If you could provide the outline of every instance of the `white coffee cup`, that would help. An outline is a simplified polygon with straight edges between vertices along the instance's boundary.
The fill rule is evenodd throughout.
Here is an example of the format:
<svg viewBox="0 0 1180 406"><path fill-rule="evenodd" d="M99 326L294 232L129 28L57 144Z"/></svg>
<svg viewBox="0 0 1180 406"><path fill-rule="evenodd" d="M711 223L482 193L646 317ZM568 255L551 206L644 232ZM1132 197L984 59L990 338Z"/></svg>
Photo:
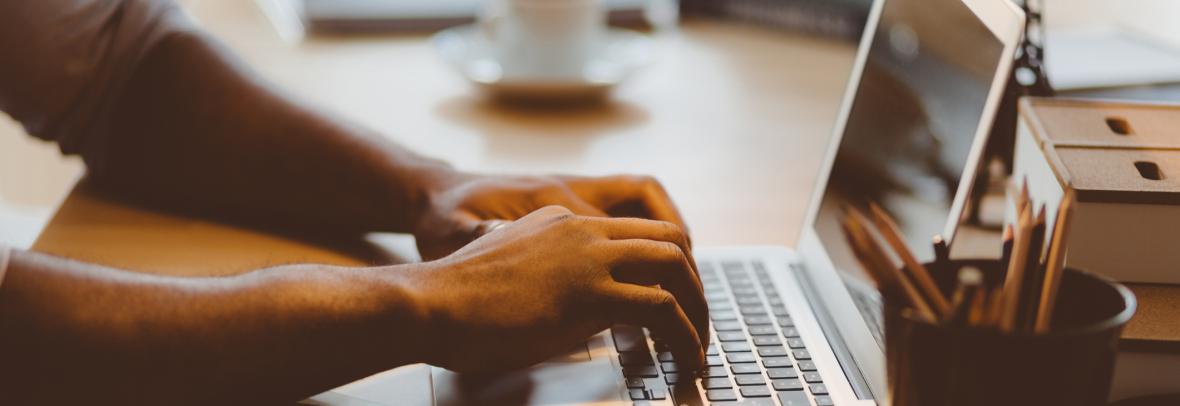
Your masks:
<svg viewBox="0 0 1180 406"><path fill-rule="evenodd" d="M517 76L535 79L559 79L579 76L588 61L599 52L606 33L606 13L602 0L488 0L480 24L506 77Z"/></svg>

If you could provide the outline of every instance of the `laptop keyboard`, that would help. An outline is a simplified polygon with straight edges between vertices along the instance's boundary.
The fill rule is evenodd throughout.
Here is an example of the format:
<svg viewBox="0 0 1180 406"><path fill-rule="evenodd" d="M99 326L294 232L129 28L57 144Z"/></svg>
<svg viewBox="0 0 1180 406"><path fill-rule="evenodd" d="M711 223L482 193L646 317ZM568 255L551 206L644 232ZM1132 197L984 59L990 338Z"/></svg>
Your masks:
<svg viewBox="0 0 1180 406"><path fill-rule="evenodd" d="M643 328L619 325L611 328L629 397L639 406L671 398L678 405L741 405L830 406L834 404L807 349L795 328L793 321L763 264L726 261L720 263L720 269L711 263L700 262L698 266L710 312L713 335L707 353L707 369L698 377L680 374L666 344Z"/></svg>

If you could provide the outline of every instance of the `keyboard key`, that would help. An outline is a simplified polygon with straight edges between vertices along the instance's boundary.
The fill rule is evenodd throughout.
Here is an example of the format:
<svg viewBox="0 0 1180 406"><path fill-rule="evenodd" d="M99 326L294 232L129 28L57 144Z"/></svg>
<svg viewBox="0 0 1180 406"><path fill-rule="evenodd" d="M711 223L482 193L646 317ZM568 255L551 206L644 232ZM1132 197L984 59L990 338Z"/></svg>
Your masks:
<svg viewBox="0 0 1180 406"><path fill-rule="evenodd" d="M657 368L654 366L637 366L633 367L625 367L622 369L624 377L657 377L659 374Z"/></svg>
<svg viewBox="0 0 1180 406"><path fill-rule="evenodd" d="M804 387L803 383L796 379L773 379L771 383L774 389L778 391L801 391Z"/></svg>
<svg viewBox="0 0 1180 406"><path fill-rule="evenodd" d="M762 360L763 365L767 368L773 368L792 367L792 364L789 358L785 357L770 357L764 358Z"/></svg>
<svg viewBox="0 0 1180 406"><path fill-rule="evenodd" d="M711 318L714 322L729 321L737 320L738 318L736 313L732 311L721 311L717 312L711 312L710 315Z"/></svg>
<svg viewBox="0 0 1180 406"><path fill-rule="evenodd" d="M817 369L813 361L802 360L798 362L798 366L799 370L807 372L812 371L816 371Z"/></svg>
<svg viewBox="0 0 1180 406"><path fill-rule="evenodd" d="M806 394L801 391L781 391L777 394L780 403L784 406L812 406Z"/></svg>
<svg viewBox="0 0 1180 406"><path fill-rule="evenodd" d="M716 301L718 302L708 303L708 308L710 312L733 311L734 307L730 303L726 301L727 302Z"/></svg>
<svg viewBox="0 0 1180 406"><path fill-rule="evenodd" d="M732 373L736 375L743 374L761 374L761 368L756 364L748 363L743 364L735 364L731 365L730 369Z"/></svg>
<svg viewBox="0 0 1180 406"><path fill-rule="evenodd" d="M749 296L745 297L741 297L736 300L737 304L741 306L756 305L761 306L762 301L759 297L755 296Z"/></svg>
<svg viewBox="0 0 1180 406"><path fill-rule="evenodd" d="M799 337L799 333L797 329L793 327L785 327L782 331L783 336L789 338L794 338Z"/></svg>
<svg viewBox="0 0 1180 406"><path fill-rule="evenodd" d="M721 348L723 352L727 353L744 352L748 352L752 351L752 349L748 342L743 341L741 342L729 342L721 343Z"/></svg>
<svg viewBox="0 0 1180 406"><path fill-rule="evenodd" d="M741 386L760 385L765 386L765 381L761 375L754 375L751 374L747 375L736 375L735 378L737 385Z"/></svg>
<svg viewBox="0 0 1180 406"><path fill-rule="evenodd" d="M771 368L766 371L768 377L772 379L797 378L798 376L796 370L793 368Z"/></svg>
<svg viewBox="0 0 1180 406"><path fill-rule="evenodd" d="M818 372L806 372L802 374L805 381L809 383L822 383L822 378Z"/></svg>
<svg viewBox="0 0 1180 406"><path fill-rule="evenodd" d="M690 382L694 379L689 375L681 375L676 373L664 374L665 382L669 385L675 385L680 384L683 379L684 383Z"/></svg>
<svg viewBox="0 0 1180 406"><path fill-rule="evenodd" d="M758 289L751 287L734 287L731 289L735 297L757 297Z"/></svg>
<svg viewBox="0 0 1180 406"><path fill-rule="evenodd" d="M714 328L717 332L732 331L742 331L742 323L738 321L720 321L712 324Z"/></svg>
<svg viewBox="0 0 1180 406"><path fill-rule="evenodd" d="M648 390L648 395L649 399L656 400L663 400L667 398L667 393L665 389L661 388L653 388Z"/></svg>
<svg viewBox="0 0 1180 406"><path fill-rule="evenodd" d="M777 320L777 324L781 327L794 327L793 320L789 317L777 317L776 322Z"/></svg>
<svg viewBox="0 0 1180 406"><path fill-rule="evenodd" d="M728 301L729 297L728 293L724 291L714 291L712 292L706 292L706 300L710 302L717 301Z"/></svg>
<svg viewBox="0 0 1180 406"><path fill-rule="evenodd" d="M774 347L759 347L757 350L758 354L763 357L784 357L789 355L788 350L781 346L776 346Z"/></svg>
<svg viewBox="0 0 1180 406"><path fill-rule="evenodd" d="M627 388L632 389L645 389L645 381L641 378L634 377L632 378L626 378L625 381Z"/></svg>
<svg viewBox="0 0 1180 406"><path fill-rule="evenodd" d="M767 316L750 316L745 318L745 323L752 326L755 325L768 325L772 323L771 318Z"/></svg>
<svg viewBox="0 0 1180 406"><path fill-rule="evenodd" d="M672 362L665 362L661 363L661 368L663 372L668 373L673 373L678 372L678 369L676 363Z"/></svg>
<svg viewBox="0 0 1180 406"><path fill-rule="evenodd" d="M633 366L654 365L649 354L645 352L630 352L628 353L620 353L619 358L620 364L623 366Z"/></svg>
<svg viewBox="0 0 1180 406"><path fill-rule="evenodd" d="M706 356L706 366L723 366L724 364L722 357L718 355L716 356ZM729 362L733 362L732 360Z"/></svg>
<svg viewBox="0 0 1180 406"><path fill-rule="evenodd" d="M819 406L834 406L834 401L828 396L816 396L815 401L816 399L816 404Z"/></svg>
<svg viewBox="0 0 1180 406"><path fill-rule="evenodd" d="M705 389L724 389L732 387L730 380L727 378L704 378L701 382L702 387Z"/></svg>
<svg viewBox="0 0 1180 406"><path fill-rule="evenodd" d="M810 353L805 349L798 349L792 351L792 354L796 360L810 360L811 358Z"/></svg>
<svg viewBox="0 0 1180 406"><path fill-rule="evenodd" d="M629 395L632 400L647 400L647 394L645 390L639 389L629 389Z"/></svg>
<svg viewBox="0 0 1180 406"><path fill-rule="evenodd" d="M716 366L712 367L707 367L703 372L702 370L701 376L706 377L727 377L728 375L726 368L723 366Z"/></svg>
<svg viewBox="0 0 1180 406"><path fill-rule="evenodd" d="M773 306L772 309L773 314L778 317L789 317L790 315L786 307L780 305L778 306Z"/></svg>
<svg viewBox="0 0 1180 406"><path fill-rule="evenodd" d="M751 326L749 329L749 335L753 336L776 335L777 333L776 329L772 326L764 325L758 326Z"/></svg>
<svg viewBox="0 0 1180 406"><path fill-rule="evenodd" d="M825 384L819 383L815 383L810 385L809 386L810 392L814 395L824 395L829 394Z"/></svg>
<svg viewBox="0 0 1180 406"><path fill-rule="evenodd" d="M611 329L616 348L620 353L627 352L638 352L647 353L650 351L647 345L647 340L642 328L624 325L618 325Z"/></svg>
<svg viewBox="0 0 1180 406"><path fill-rule="evenodd" d="M781 345L780 339L776 336L754 336L753 341L755 346L777 346Z"/></svg>
<svg viewBox="0 0 1180 406"><path fill-rule="evenodd" d="M752 363L756 362L756 358L753 353L744 352L746 353L732 353L725 355L728 362L732 364L743 363ZM712 366L712 364L709 365Z"/></svg>
<svg viewBox="0 0 1180 406"><path fill-rule="evenodd" d="M672 353L668 352L659 352L657 355L657 360L661 362L670 362L674 361L674 359Z"/></svg>
<svg viewBox="0 0 1180 406"><path fill-rule="evenodd" d="M717 335L718 340L722 342L734 342L739 341L743 342L747 340L745 334L740 331L732 331L730 332L719 332Z"/></svg>
<svg viewBox="0 0 1180 406"><path fill-rule="evenodd" d="M706 391L706 396L708 400L713 401L732 401L737 400L736 393L731 389L717 389Z"/></svg>
<svg viewBox="0 0 1180 406"><path fill-rule="evenodd" d="M706 355L719 355L718 347L714 344L710 344L707 349L706 351Z"/></svg>
<svg viewBox="0 0 1180 406"><path fill-rule="evenodd" d="M749 397L753 398L762 397L767 397L771 396L771 391L763 384L756 386L745 386L738 389L743 397Z"/></svg>
<svg viewBox="0 0 1180 406"><path fill-rule="evenodd" d="M801 349L805 348L803 340L799 338L791 338L786 340L788 346L793 349Z"/></svg>
<svg viewBox="0 0 1180 406"><path fill-rule="evenodd" d="M755 306L742 306L740 309L740 313L745 316L763 316L768 315L764 307L760 305Z"/></svg>

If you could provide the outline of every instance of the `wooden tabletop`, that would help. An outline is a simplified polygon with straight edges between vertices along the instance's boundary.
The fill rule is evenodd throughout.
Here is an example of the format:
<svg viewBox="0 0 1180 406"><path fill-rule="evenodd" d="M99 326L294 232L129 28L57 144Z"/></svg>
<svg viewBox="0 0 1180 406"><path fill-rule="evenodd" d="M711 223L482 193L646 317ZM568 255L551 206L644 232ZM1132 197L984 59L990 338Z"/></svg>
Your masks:
<svg viewBox="0 0 1180 406"><path fill-rule="evenodd" d="M685 22L678 31L656 37L656 62L617 90L611 102L590 108L531 110L503 106L488 101L444 64L432 49L428 34L354 37L311 37L295 42L278 34L255 3L236 0L187 1L191 14L255 68L291 95L377 130L413 150L448 161L465 170L497 173L652 174L662 181L682 210L699 245L794 244L853 59L854 45L719 22ZM137 271L181 275L231 274L280 263L307 262L353 265L415 260L411 237L379 235L356 241L314 242L127 207L97 194L83 183L73 189L33 245L35 250ZM345 395L382 403L429 404L429 383L425 368L414 365L344 387L326 396ZM53 173L50 182L71 182L78 175L76 161Z"/></svg>

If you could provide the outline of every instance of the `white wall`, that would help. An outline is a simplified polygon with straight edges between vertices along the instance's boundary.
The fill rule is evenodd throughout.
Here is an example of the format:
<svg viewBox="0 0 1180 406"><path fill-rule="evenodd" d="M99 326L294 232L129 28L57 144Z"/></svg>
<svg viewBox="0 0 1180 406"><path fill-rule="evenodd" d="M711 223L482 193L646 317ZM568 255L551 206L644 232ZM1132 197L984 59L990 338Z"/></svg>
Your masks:
<svg viewBox="0 0 1180 406"><path fill-rule="evenodd" d="M1151 34L1180 46L1180 0L1045 0L1045 21L1049 29L1112 24Z"/></svg>

